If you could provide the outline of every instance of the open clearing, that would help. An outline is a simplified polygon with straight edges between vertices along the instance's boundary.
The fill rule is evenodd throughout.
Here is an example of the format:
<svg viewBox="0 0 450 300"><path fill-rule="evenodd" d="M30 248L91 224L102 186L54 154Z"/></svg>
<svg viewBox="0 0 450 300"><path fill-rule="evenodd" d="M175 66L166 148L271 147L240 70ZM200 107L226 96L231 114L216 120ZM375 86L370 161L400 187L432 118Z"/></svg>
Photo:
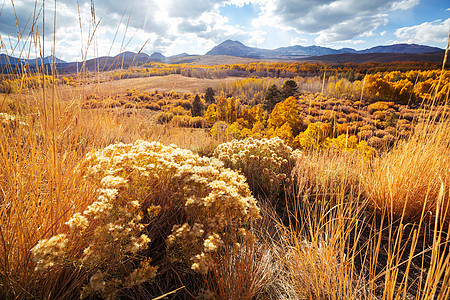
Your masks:
<svg viewBox="0 0 450 300"><path fill-rule="evenodd" d="M189 77L178 75L168 75L166 76L158 76L139 78L124 79L120 80L103 82L98 84L91 84L84 87L89 93L96 93L97 95L121 93L127 89L132 88L136 89L142 92L157 90L160 91L175 91L181 93L203 93L209 86L213 87L222 84L232 83L243 78L231 77L220 79L209 79Z"/></svg>

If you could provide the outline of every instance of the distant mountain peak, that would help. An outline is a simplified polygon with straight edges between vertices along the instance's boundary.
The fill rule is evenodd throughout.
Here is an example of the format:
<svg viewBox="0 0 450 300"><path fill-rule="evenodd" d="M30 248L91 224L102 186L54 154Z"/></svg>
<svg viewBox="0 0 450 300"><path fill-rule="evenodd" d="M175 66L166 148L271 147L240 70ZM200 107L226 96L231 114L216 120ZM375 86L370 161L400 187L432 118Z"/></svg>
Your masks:
<svg viewBox="0 0 450 300"><path fill-rule="evenodd" d="M261 50L257 48L248 47L239 41L234 41L229 39L216 46L206 53L206 55L225 55L243 57L259 58L261 54Z"/></svg>
<svg viewBox="0 0 450 300"><path fill-rule="evenodd" d="M164 62L166 61L166 57L162 54L159 52L155 52L149 57L149 61L158 62Z"/></svg>
<svg viewBox="0 0 450 300"><path fill-rule="evenodd" d="M115 57L126 58L132 59L135 58L135 57L140 59L144 59L150 57L147 54L142 52L138 53L133 52L129 51L125 51L115 56Z"/></svg>
<svg viewBox="0 0 450 300"><path fill-rule="evenodd" d="M226 40L219 45L235 44L245 46L242 42L235 40L228 39Z"/></svg>
<svg viewBox="0 0 450 300"><path fill-rule="evenodd" d="M189 56L189 54L185 52L181 53L171 56L173 58L187 56Z"/></svg>

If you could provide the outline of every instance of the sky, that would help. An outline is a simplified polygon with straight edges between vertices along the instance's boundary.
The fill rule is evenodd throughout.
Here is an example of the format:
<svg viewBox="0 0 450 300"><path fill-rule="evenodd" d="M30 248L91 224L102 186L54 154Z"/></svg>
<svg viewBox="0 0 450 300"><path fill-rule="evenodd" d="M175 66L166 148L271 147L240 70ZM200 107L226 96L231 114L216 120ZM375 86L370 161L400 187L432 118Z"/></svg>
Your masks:
<svg viewBox="0 0 450 300"><path fill-rule="evenodd" d="M41 1L29 0L0 0L0 34L1 52L17 57L37 57L44 47L45 57L53 52L57 57L69 62L106 55L116 55L124 51L151 53L159 52L167 56L183 53L204 54L216 45L228 39L237 40L249 46L270 49L295 45L309 46L318 45L337 49L347 47L359 50L381 45L389 45L399 43L413 43L446 48L450 26L450 4L448 0L243 0L74 0Z"/></svg>

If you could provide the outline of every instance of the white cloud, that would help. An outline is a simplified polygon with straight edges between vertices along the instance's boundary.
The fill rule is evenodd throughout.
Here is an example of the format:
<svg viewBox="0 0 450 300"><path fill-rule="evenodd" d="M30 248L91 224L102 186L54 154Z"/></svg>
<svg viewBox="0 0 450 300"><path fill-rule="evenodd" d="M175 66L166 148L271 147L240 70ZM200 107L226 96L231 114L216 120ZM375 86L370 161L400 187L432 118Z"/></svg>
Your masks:
<svg viewBox="0 0 450 300"><path fill-rule="evenodd" d="M362 39L373 37L376 30L388 23L389 12L396 10L407 10L419 4L419 0L246 0L171 0L119 1L95 0L96 21L102 20L96 32L95 54L92 43L89 55L115 55L120 51L136 51L149 39L144 51L150 53L157 50L167 56L184 52L203 54L217 44L227 39L239 40L248 45L261 47L265 45L282 46L288 43L295 44L311 43L313 39L319 44L345 43L352 44L363 43ZM81 50L86 46L93 29L91 15L91 0L79 0L80 8L76 6L77 0L57 0L56 52L60 51L64 60L81 60ZM442 40L442 27L448 26L446 22L436 21L397 30L398 37L405 40L418 39L421 35L430 40L438 37ZM12 5L5 0L4 9L0 18L0 33L4 41L11 37L12 42L17 33ZM20 30L30 32L32 20L26 25L33 12L35 0L14 0ZM234 6L238 9L251 4L253 14L248 16L250 22L243 22L239 25L231 23L229 19L221 14L221 7L227 5ZM51 50L53 7L52 2L46 3L46 49ZM38 16L39 29L42 30L42 16ZM82 27L81 31L78 17L78 9L80 10ZM132 39L127 48L122 47ZM384 37L385 30L379 35ZM20 46L25 46L24 40Z"/></svg>
<svg viewBox="0 0 450 300"><path fill-rule="evenodd" d="M263 41L261 33L247 32L242 28L229 23L228 19L219 14L219 7L224 4L227 0L184 0L162 1L157 0L137 1L118 1L96 0L95 5L95 17L97 22L101 20L100 24L96 31L96 55L114 55L121 51L137 49L143 46L146 40L150 39L145 49L149 52L156 50L160 51L167 55L176 54L176 45L183 45L188 35L190 44L187 48L196 49L208 45L204 52L208 50L210 46L227 38L235 38L244 41L250 40L255 43ZM59 0L57 4L57 26L56 31L57 45L63 49L64 60L81 60L81 48L85 48L93 33L90 0L79 0L79 8L74 0ZM13 8L11 3L6 2L0 18L0 33L5 39L17 37L16 25ZM18 0L14 2L20 31L30 32L32 20L25 27L34 9L34 0ZM46 40L52 41L53 19L53 5L46 4L46 23L45 28ZM247 1L232 0L232 5L245 4ZM81 16L81 30L78 16L78 9ZM89 53L89 57L94 56L94 48ZM24 47L13 45L10 47L14 49ZM38 17L37 22L42 22L42 17ZM127 49L123 48L132 39ZM20 44L25 44L23 38ZM42 24L39 27L42 32ZM50 50L46 43L46 49Z"/></svg>
<svg viewBox="0 0 450 300"><path fill-rule="evenodd" d="M253 4L260 5L267 3L267 0L229 0L224 3L227 5L233 5L237 7L242 7L245 5Z"/></svg>
<svg viewBox="0 0 450 300"><path fill-rule="evenodd" d="M262 44L265 40L267 38L263 37L267 34L265 31L257 30L259 31L253 31L250 33L250 37L247 39L247 43L248 45L253 47L257 47Z"/></svg>
<svg viewBox="0 0 450 300"><path fill-rule="evenodd" d="M411 8L412 8L420 3L420 0L401 0L403 1L394 2L392 6L393 11L394 10L398 9L403 10L407 10Z"/></svg>
<svg viewBox="0 0 450 300"><path fill-rule="evenodd" d="M255 26L263 26L266 24L275 24L278 28L287 30L294 29L299 33L318 34L316 41L320 43L326 43L349 40L359 36L370 36L374 30L388 23L388 13L393 10L404 10L409 9L419 4L419 0L373 0L369 1L353 0L318 0L320 1L308 0L301 1L293 0L280 0L276 1L269 1L264 7L259 17L253 21Z"/></svg>
<svg viewBox="0 0 450 300"><path fill-rule="evenodd" d="M305 39L300 37L296 37L292 39L291 38L290 45L294 46L295 45L300 45L306 43L307 43L307 39Z"/></svg>
<svg viewBox="0 0 450 300"><path fill-rule="evenodd" d="M354 37L363 36L368 34L377 28L382 25L386 25L388 21L387 15L383 14L380 14L375 16L357 17L341 22L337 24L333 25L329 28L319 31L319 36L315 40L317 43L322 44L344 41L348 41L354 38Z"/></svg>
<svg viewBox="0 0 450 300"><path fill-rule="evenodd" d="M411 43L435 43L433 44L441 43L445 43L448 39L450 24L450 18L443 21L441 20L436 20L432 22L425 22L421 24L409 27L405 27L397 29L394 34L400 39L404 42Z"/></svg>
<svg viewBox="0 0 450 300"><path fill-rule="evenodd" d="M365 32L359 35L362 37L372 37L376 35L372 32L374 31L367 31L369 32Z"/></svg>

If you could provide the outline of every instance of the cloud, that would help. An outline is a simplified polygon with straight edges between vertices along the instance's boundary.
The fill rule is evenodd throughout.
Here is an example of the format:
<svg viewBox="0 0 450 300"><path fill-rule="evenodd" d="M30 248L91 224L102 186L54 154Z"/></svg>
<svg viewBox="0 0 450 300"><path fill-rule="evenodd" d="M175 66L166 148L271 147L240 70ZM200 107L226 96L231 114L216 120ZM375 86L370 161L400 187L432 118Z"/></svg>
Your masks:
<svg viewBox="0 0 450 300"><path fill-rule="evenodd" d="M116 54L120 51L137 51L148 41L144 49L148 53L156 51L169 55L185 52L204 53L218 43L228 39L238 40L250 46L281 46L282 43L301 44L314 41L319 44L346 43L358 43L367 38L373 37L376 30L388 23L390 11L410 9L418 4L420 0L374 0L368 1L354 0L180 0L112 1L108 0L96 0L94 4L95 20L100 23L88 52L88 57ZM91 12L91 0L78 0L79 8L75 0L57 0L56 52L61 51L64 60L80 60L82 52L91 39L94 28ZM0 34L5 43L11 42L15 48L22 48L32 40L16 42L17 30L12 4L6 0L0 16ZM19 27L25 34L30 33L36 0L14 0ZM45 2L45 14L46 52L51 50L53 38L53 2ZM238 9L244 7L250 22L231 23L221 8L230 5ZM421 28L408 27L399 29L397 33L405 39L413 39L423 33L417 33ZM436 21L419 25L429 24L429 30L435 31L446 25ZM36 17L42 32L42 14ZM38 12L42 3L38 1L37 6ZM78 12L81 17L81 30Z"/></svg>
<svg viewBox="0 0 450 300"><path fill-rule="evenodd" d="M253 31L248 34L251 36L246 39L247 43L247 45L255 47L257 47L263 43L266 40L265 35L267 35L267 32L259 30L255 31Z"/></svg>
<svg viewBox="0 0 450 300"><path fill-rule="evenodd" d="M436 20L432 22L425 22L421 24L409 27L403 27L396 30L394 34L400 39L404 42L411 43L435 43L444 43L447 41L449 32L450 24L450 18L443 21L441 20Z"/></svg>
<svg viewBox="0 0 450 300"><path fill-rule="evenodd" d="M389 0L374 0L370 1L350 0L320 0L316 1L310 0L301 1L293 0L280 0L267 3L259 17L253 21L256 26L262 26L270 22L277 24L278 28L293 29L299 33L318 34L316 42L322 43L326 43L349 40L356 37L369 35L379 27L388 23L388 12L395 10L406 10L415 6L420 2L417 0L403 0L399 1Z"/></svg>
<svg viewBox="0 0 450 300"><path fill-rule="evenodd" d="M307 39L305 39L300 37L296 37L292 39L291 38L290 45L294 46L295 45L300 45L306 43L307 43Z"/></svg>
<svg viewBox="0 0 450 300"><path fill-rule="evenodd" d="M393 3L392 8L394 11L395 9L406 10L412 8L420 3L420 0L402 0L404 1L400 1Z"/></svg>
<svg viewBox="0 0 450 300"><path fill-rule="evenodd" d="M371 32L377 28L382 25L386 25L388 21L387 15L383 14L380 14L375 16L356 17L333 25L329 28L319 31L319 35L315 40L318 44L330 43L343 41L347 41L359 36L365 36L370 35Z"/></svg>
<svg viewBox="0 0 450 300"><path fill-rule="evenodd" d="M207 31L208 27L208 24L204 22L194 22L187 20L183 20L178 26L178 30L182 33L194 33L203 32Z"/></svg>
<svg viewBox="0 0 450 300"><path fill-rule="evenodd" d="M256 45L262 43L265 39L265 32L232 24L228 19L220 14L220 7L224 5L233 5L237 7L252 3L263 3L265 0L183 0L161 1L157 0L135 1L119 1L97 0L91 8L91 0L78 0L79 6L75 0L58 0L57 5L56 50L63 49L63 60L81 60L82 54L87 53L87 58L104 55L114 55L121 51L133 51L140 48L146 43L144 50L148 52L159 51L169 55L181 52L177 48L184 47L186 51L205 52L218 43L226 39L236 39L246 43ZM6 1L0 19L0 33L3 40L11 40L11 49L24 48L30 40L17 42L16 24L12 4ZM25 32L30 32L32 25L25 26L28 19L33 16L35 0L14 0L19 28ZM47 56L52 46L53 36L53 3L46 3L45 46ZM42 32L42 16L35 17ZM94 16L99 25L95 27L93 21ZM95 39L91 38L95 29ZM86 49L89 42L90 48ZM78 11L80 11L80 21Z"/></svg>
<svg viewBox="0 0 450 300"><path fill-rule="evenodd" d="M95 29L96 44L97 48L94 55L94 49L88 51L91 57L95 55L106 55L110 52L115 55L115 51L125 51L123 47L132 38L129 48L138 49L150 38L150 46L154 43L157 48L168 44L161 41L158 37L173 38L173 34L177 32L176 27L178 22L168 17L168 12L159 0L144 1L117 1L97 0L93 8L95 13L95 21L100 23L96 29L93 23L93 18L90 0L78 0L79 5L77 8L77 2L72 0L61 0L57 3L56 12L56 48L64 49L64 56L66 60L81 59L81 48L85 48L91 40L91 49L93 45L92 35ZM14 1L19 28L27 34L31 31L31 26L34 14L40 33L42 37L42 3L37 4L37 13L34 12L35 0L19 0ZM0 33L3 39L7 37L22 47L31 41L23 38L17 43L17 33L13 7L11 3L5 3L0 19ZM45 23L46 55L48 55L51 48L53 37L53 22L54 8L53 3L45 3ZM12 44L11 48L18 48ZM80 11L80 20L77 12ZM24 26L28 20L28 26Z"/></svg>
<svg viewBox="0 0 450 300"><path fill-rule="evenodd" d="M227 1L223 0L175 0L171 1L168 1L168 8L170 12L170 16L173 17L189 18L191 19L200 17L204 12L208 12L212 10Z"/></svg>

